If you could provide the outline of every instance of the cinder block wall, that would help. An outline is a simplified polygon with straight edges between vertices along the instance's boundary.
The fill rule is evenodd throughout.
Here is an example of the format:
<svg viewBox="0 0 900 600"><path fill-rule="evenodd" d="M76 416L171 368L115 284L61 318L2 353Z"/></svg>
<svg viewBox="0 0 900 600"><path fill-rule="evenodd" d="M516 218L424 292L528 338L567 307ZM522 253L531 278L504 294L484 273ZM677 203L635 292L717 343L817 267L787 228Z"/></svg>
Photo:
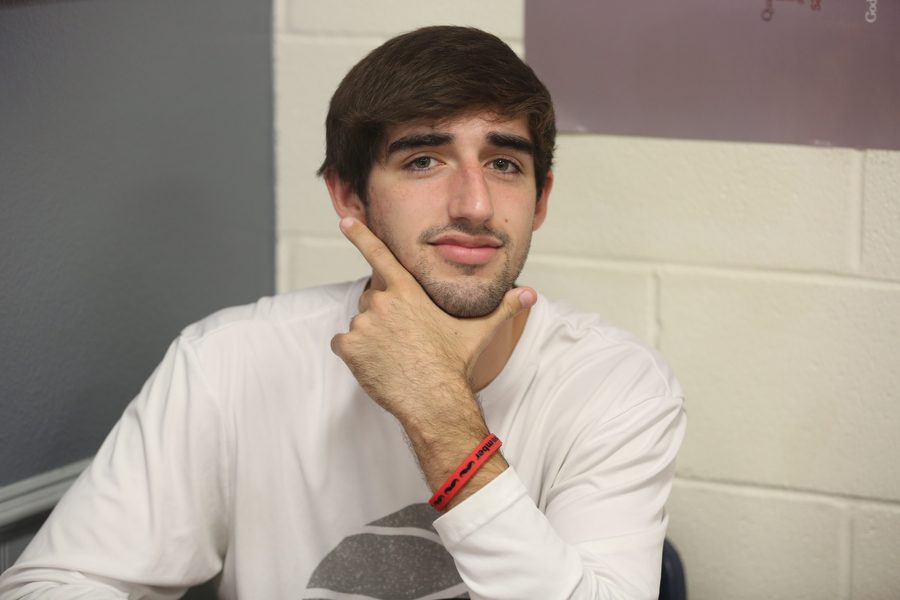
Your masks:
<svg viewBox="0 0 900 600"><path fill-rule="evenodd" d="M687 390L690 421L671 504L670 537L684 554L692 600L783 598L886 600L900 596L900 405L900 152L564 134L559 141L557 180L546 225L535 237L532 258L521 280L549 295L600 313L660 348L673 364ZM441 23L474 25L492 31L523 51L523 1L449 3L275 0L278 241L278 286L281 291L362 276L367 267L340 234L324 185L313 175L324 154L323 121L330 95L350 65L391 35L423 25Z"/></svg>

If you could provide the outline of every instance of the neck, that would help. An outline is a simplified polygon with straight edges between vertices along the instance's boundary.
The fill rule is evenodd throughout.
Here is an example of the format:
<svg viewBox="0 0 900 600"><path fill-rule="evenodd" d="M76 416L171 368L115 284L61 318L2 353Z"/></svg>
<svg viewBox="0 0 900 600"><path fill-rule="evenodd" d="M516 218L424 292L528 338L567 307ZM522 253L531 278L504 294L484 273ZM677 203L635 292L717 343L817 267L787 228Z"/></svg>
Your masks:
<svg viewBox="0 0 900 600"><path fill-rule="evenodd" d="M523 331L530 313L530 309L521 311L511 319L504 322L498 329L496 333L478 359L472 373L472 390L476 393L482 390L496 378L505 366L515 347Z"/></svg>

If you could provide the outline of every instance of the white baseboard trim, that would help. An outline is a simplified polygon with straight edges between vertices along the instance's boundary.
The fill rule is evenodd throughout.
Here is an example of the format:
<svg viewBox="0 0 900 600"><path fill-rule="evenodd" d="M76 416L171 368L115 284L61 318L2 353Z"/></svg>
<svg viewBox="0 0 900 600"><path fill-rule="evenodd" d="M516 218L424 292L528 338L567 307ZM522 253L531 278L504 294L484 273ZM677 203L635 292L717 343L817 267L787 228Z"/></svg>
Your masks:
<svg viewBox="0 0 900 600"><path fill-rule="evenodd" d="M0 527L2 527L40 513L53 507L74 481L90 462L89 458L54 469L0 488Z"/></svg>

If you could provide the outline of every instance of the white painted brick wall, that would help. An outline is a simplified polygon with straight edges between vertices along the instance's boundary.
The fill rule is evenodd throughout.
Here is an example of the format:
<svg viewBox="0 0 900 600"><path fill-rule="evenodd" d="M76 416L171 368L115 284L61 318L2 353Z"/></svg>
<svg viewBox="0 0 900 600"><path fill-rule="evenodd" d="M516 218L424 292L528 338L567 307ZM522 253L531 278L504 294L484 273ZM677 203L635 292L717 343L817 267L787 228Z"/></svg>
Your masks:
<svg viewBox="0 0 900 600"><path fill-rule="evenodd" d="M876 600L900 598L900 468L892 466L900 445L900 152L565 134L560 137L556 178L548 221L536 235L530 261L520 279L549 295L597 312L659 346L675 366L688 394L689 429L670 506L670 535L685 559L691 600L786 598ZM278 286L281 291L366 275L366 265L339 234L324 184L313 175L323 156L323 123L329 97L344 74L360 57L394 34L427 24L469 24L495 32L522 53L524 2L455 2L275 0L275 39L278 239Z"/></svg>
<svg viewBox="0 0 900 600"><path fill-rule="evenodd" d="M324 157L325 138L324 121L331 95L346 72L382 40L361 41L353 39L310 38L298 36L286 36L275 40L277 175L278 228L280 232L290 234L335 234L337 220L323 182L315 174Z"/></svg>
<svg viewBox="0 0 900 600"><path fill-rule="evenodd" d="M607 320L636 334L652 344L656 332L655 313L657 285L650 266L625 264L612 261L591 261L568 255L557 256L533 253L519 279L520 284L531 286L555 298L565 299L568 303L578 308L602 314Z"/></svg>
<svg viewBox="0 0 900 600"><path fill-rule="evenodd" d="M542 251L576 255L659 261L846 272L852 268L858 241L858 185L855 180L860 160L857 152L841 149L582 135L564 135L559 142L555 189L551 201L552 219L548 219L538 242Z"/></svg>
<svg viewBox="0 0 900 600"><path fill-rule="evenodd" d="M841 278L667 268L661 273L661 347L690 394L690 434L678 461L681 474L695 478L736 481L900 501L900 472L896 463L900 452L900 360L896 354L900 337L900 286Z"/></svg>
<svg viewBox="0 0 900 600"><path fill-rule="evenodd" d="M491 2L483 2L476 0L458 0L454 2L415 2L408 0L344 0L337 2L299 0L293 1L287 0L287 18L289 31L317 36L328 35L376 35L390 37L398 33L429 25L444 24L472 26L488 30L504 39L521 40L523 36L524 20L524 3L520 0L495 0Z"/></svg>
<svg viewBox="0 0 900 600"><path fill-rule="evenodd" d="M895 505L881 505L863 504L854 509L852 545L853 552L852 571L852 599L857 600L877 600L898 598L900 587L900 553L897 540L900 539L900 509Z"/></svg>
<svg viewBox="0 0 900 600"><path fill-rule="evenodd" d="M896 281L900 280L900 223L900 152L870 151L866 153L864 176L864 208L863 213L864 233L862 249L862 271L864 275Z"/></svg>
<svg viewBox="0 0 900 600"><path fill-rule="evenodd" d="M708 599L747 600L778 599L789 600L840 600L846 597L849 586L849 568L847 557L849 526L845 502L810 495L701 482L679 482L675 485L669 504L672 515L669 534L685 557L690 600Z"/></svg>

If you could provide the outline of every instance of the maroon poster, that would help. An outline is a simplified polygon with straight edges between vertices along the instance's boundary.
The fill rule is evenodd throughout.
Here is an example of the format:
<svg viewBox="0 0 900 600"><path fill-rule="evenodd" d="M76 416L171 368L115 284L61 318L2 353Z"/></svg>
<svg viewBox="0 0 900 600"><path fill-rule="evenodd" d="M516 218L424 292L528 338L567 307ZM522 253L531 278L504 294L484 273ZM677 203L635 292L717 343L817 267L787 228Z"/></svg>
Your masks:
<svg viewBox="0 0 900 600"><path fill-rule="evenodd" d="M570 0L558 2L526 0L526 58L553 93L561 131L576 132L900 149L900 0Z"/></svg>

